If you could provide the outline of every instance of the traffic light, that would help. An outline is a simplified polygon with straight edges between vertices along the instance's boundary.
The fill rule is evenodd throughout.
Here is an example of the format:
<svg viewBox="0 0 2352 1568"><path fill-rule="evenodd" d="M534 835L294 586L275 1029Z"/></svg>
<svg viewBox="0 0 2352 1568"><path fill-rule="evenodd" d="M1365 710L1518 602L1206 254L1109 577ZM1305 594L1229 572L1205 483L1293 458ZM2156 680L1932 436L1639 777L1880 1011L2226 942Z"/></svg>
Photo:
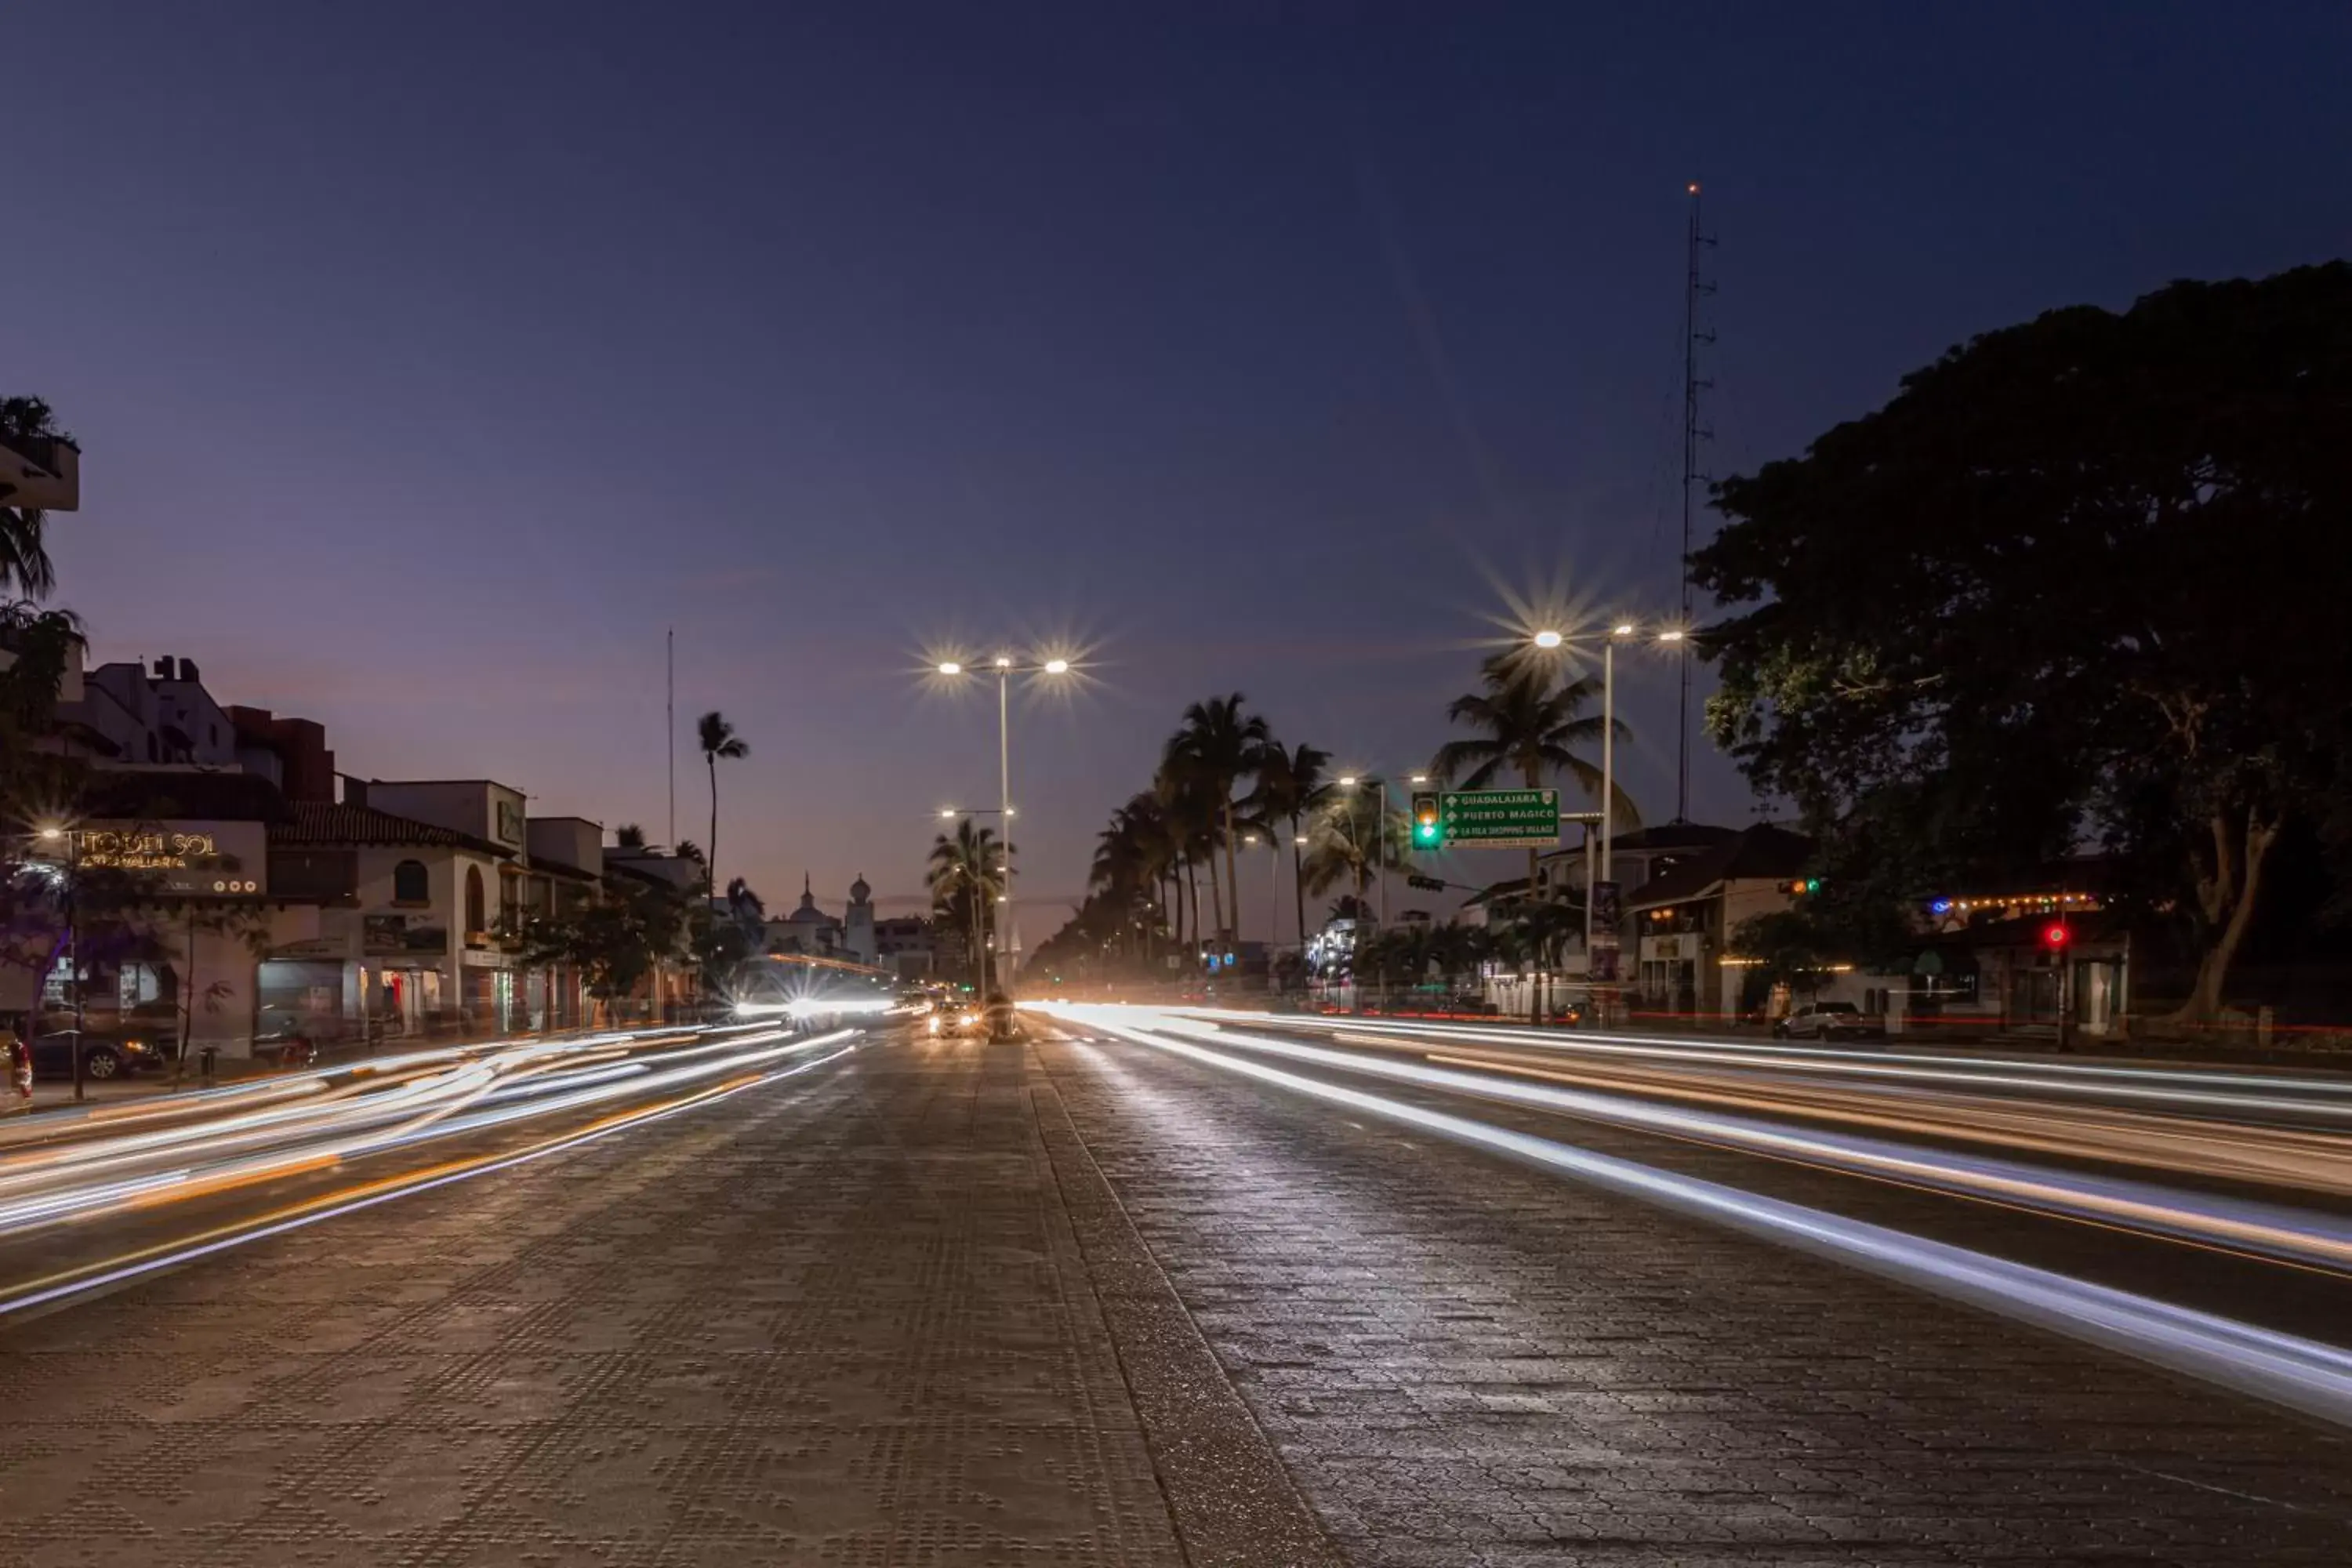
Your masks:
<svg viewBox="0 0 2352 1568"><path fill-rule="evenodd" d="M1791 880L1787 886L1787 891L1792 898L1819 893L1823 884L1819 877Z"/></svg>
<svg viewBox="0 0 2352 1568"><path fill-rule="evenodd" d="M2042 945L2053 952L2064 949L2071 942L2071 933L2068 927L2062 921L2053 921L2043 928L2041 934Z"/></svg>
<svg viewBox="0 0 2352 1568"><path fill-rule="evenodd" d="M1412 798L1412 837L1416 847L1432 848L1439 847L1442 841L1440 801L1437 793L1415 793Z"/></svg>

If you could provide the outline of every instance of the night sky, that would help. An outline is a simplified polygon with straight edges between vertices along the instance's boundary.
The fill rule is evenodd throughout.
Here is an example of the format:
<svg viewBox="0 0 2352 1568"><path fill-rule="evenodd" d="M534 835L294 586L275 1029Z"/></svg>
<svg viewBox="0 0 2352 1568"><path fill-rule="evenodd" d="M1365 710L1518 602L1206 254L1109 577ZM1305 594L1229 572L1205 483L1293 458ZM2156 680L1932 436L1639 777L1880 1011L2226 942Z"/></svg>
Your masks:
<svg viewBox="0 0 2352 1568"><path fill-rule="evenodd" d="M216 696L322 720L346 770L388 777L495 776L554 811L666 830L662 633L676 626L679 719L721 708L753 748L721 772L721 867L788 907L807 868L828 903L862 870L885 900L913 900L939 805L995 797L993 694L927 692L925 655L1071 643L1090 650L1083 690L1016 707L1014 757L1032 942L1081 890L1094 828L1147 774L1185 701L1239 688L1277 727L1367 768L1420 766L1515 597L1644 615L1674 605L1685 182L1705 181L1714 253L1707 469L1746 470L1884 401L1899 375L1973 333L2075 301L2119 306L2173 278L2264 273L2352 250L2351 12L2337 4L1706 6L1131 5L75 4L13 31L0 390L44 395L84 446L85 510L53 530L63 601L87 616L100 658L187 654ZM1672 679L1663 664L1622 665L1633 792L1654 820L1672 815ZM1738 824L1759 810L1727 764L1698 759L1693 816ZM707 836L704 773L679 757L679 833ZM1248 935L1265 929L1264 862L1244 872ZM1494 855L1463 858L1449 876L1510 875Z"/></svg>

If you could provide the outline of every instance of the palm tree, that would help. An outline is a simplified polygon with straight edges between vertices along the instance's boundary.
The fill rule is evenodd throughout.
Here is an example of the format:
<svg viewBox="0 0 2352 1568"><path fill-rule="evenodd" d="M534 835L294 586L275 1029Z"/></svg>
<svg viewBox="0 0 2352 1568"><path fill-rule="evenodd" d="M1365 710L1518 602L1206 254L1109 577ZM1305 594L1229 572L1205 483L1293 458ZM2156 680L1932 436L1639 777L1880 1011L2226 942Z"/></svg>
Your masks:
<svg viewBox="0 0 2352 1568"><path fill-rule="evenodd" d="M1139 901L1143 899L1149 864L1148 848L1124 807L1120 807L1099 832L1089 874L1089 893L1099 896L1089 898L1087 909L1080 911L1081 920L1093 910L1097 925L1115 917L1114 939L1132 957L1130 935Z"/></svg>
<svg viewBox="0 0 2352 1568"><path fill-rule="evenodd" d="M1260 750L1272 737L1265 718L1247 712L1244 695L1237 690L1224 697L1209 699L1187 707L1179 731L1168 741L1165 760L1191 775L1213 809L1213 834L1223 842L1226 887L1233 894L1234 931L1240 922L1234 825L1234 787L1255 771ZM1213 900L1218 889L1213 840L1211 863ZM1220 908L1219 931L1225 931Z"/></svg>
<svg viewBox="0 0 2352 1568"><path fill-rule="evenodd" d="M644 828L640 825L629 823L619 825L614 830L615 848L642 851L647 845Z"/></svg>
<svg viewBox="0 0 2352 1568"><path fill-rule="evenodd" d="M16 595L38 600L55 589L54 569L43 545L45 513L38 508L5 505L7 491L0 488L0 599ZM27 396L0 397L0 441L65 437L55 423L53 411L42 399Z"/></svg>
<svg viewBox="0 0 2352 1568"><path fill-rule="evenodd" d="M1458 697L1448 708L1448 720L1485 732L1444 743L1433 760L1431 770L1442 783L1459 781L1467 790L1487 787L1507 769L1517 772L1525 788L1540 789L1548 773L1565 772L1596 799L1602 785L1601 769L1570 748L1596 744L1604 734L1604 720L1583 711L1601 698L1599 682L1589 675L1555 686L1549 667L1521 656L1498 653L1480 666L1485 690ZM1539 880L1539 851L1528 848L1527 897L1535 900ZM1612 809L1628 826L1638 826L1638 816L1621 790ZM1615 737L1626 739L1626 728L1618 721Z"/></svg>
<svg viewBox="0 0 2352 1568"><path fill-rule="evenodd" d="M1271 738L1257 751L1254 769L1255 784L1245 805L1265 832L1274 835L1279 823L1287 823L1294 857L1294 889L1297 938L1304 944L1306 885L1301 826L1303 817L1319 803L1326 785L1324 772L1331 754L1302 742L1293 749Z"/></svg>
<svg viewBox="0 0 2352 1568"><path fill-rule="evenodd" d="M937 835L929 857L926 880L935 903L952 909L960 902L968 913L973 973L984 989L992 986L982 939L983 911L1003 889L1003 863L1013 851L1008 842L1001 847L996 830L977 826L968 817L959 821L954 835Z"/></svg>
<svg viewBox="0 0 2352 1568"><path fill-rule="evenodd" d="M698 723L698 739L709 773L711 803L709 845L709 868L705 882L715 886L716 848L718 826L718 800L716 778L716 762L722 759L739 760L748 756L748 745L736 732L731 723L715 710L702 715Z"/></svg>
<svg viewBox="0 0 2352 1568"><path fill-rule="evenodd" d="M1218 817L1214 803L1197 771L1181 763L1164 761L1155 779L1153 794L1165 822L1167 837L1172 855L1181 927L1183 896L1189 886L1192 908L1188 931L1191 948L1196 950L1203 940L1199 905L1198 868L1205 858L1211 868L1213 907L1219 928L1223 923L1223 901L1217 886L1215 851Z"/></svg>
<svg viewBox="0 0 2352 1568"><path fill-rule="evenodd" d="M1370 906L1369 891L1378 867L1384 862L1391 869L1410 868L1411 832L1403 815L1383 808L1377 780L1363 780L1351 791L1326 785L1311 804L1319 808L1312 823L1302 868L1307 892L1319 895L1345 879L1352 883L1358 903Z"/></svg>

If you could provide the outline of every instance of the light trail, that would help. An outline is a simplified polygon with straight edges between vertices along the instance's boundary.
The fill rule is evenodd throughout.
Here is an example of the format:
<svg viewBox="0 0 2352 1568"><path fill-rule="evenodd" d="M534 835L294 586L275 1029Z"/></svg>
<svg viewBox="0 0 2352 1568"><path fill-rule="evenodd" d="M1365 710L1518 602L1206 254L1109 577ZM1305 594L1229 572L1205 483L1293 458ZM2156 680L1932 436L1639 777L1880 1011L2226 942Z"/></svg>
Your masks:
<svg viewBox="0 0 2352 1568"><path fill-rule="evenodd" d="M1194 1016L1160 1017L1150 1029L1327 1068L1484 1098L1947 1192L2265 1256L2331 1270L2352 1270L2352 1223L2298 1210L2187 1193L2121 1179L2096 1177L1835 1133L1811 1132L1712 1112L1688 1110L1638 1100L1320 1047L1236 1030Z"/></svg>
<svg viewBox="0 0 2352 1568"><path fill-rule="evenodd" d="M656 1095L722 1076L765 1070L772 1063L848 1038L853 1030L800 1038L775 1027L508 1041L493 1047L416 1054L371 1065L393 1068L359 1093L347 1082L289 1102L246 1110L215 1104L215 1115L176 1126L88 1137L0 1159L0 1237L206 1196L395 1150L544 1117L578 1112L625 1099Z"/></svg>
<svg viewBox="0 0 2352 1568"><path fill-rule="evenodd" d="M1711 1064L1948 1087L1971 1085L2110 1099L2226 1114L2265 1111L2313 1116L2352 1124L2352 1080L2251 1074L2218 1069L2182 1069L2045 1061L2011 1057L1967 1058L1874 1050L1866 1057L1830 1048L1790 1045L1469 1025L1350 1016L1181 1007L1162 1013L1251 1023L1296 1031L1392 1036L1456 1044L1476 1042L1572 1054L1639 1058L1663 1065Z"/></svg>
<svg viewBox="0 0 2352 1568"><path fill-rule="evenodd" d="M745 1090L808 1072L849 1054L854 1045L842 1044L829 1054L778 1070L732 1079L666 1102L617 1114L579 1130L512 1152L477 1157L378 1179L203 1233L0 1289L0 1316L24 1311L123 1283L227 1250L410 1195L530 1163L639 1126L714 1103ZM849 1040L855 1032L845 1030L810 1044L814 1046Z"/></svg>
<svg viewBox="0 0 2352 1568"><path fill-rule="evenodd" d="M1625 1095L1744 1109L1777 1118L1835 1122L1919 1138L1961 1141L2026 1154L2131 1165L2235 1184L2247 1183L2342 1198L2352 1197L2352 1126L2344 1125L2338 1083L2312 1080L2317 1095L2293 1123L2281 1124L2269 1109L2280 1097L2263 1095L2249 1121L2246 1096L2211 1097L2179 1089L2165 1089L2162 1106L2135 1093L2117 1105L2099 1102L2096 1084L2069 1079L2064 1100L1983 1091L1980 1074L1910 1069L1891 1079L1874 1060L1832 1059L1832 1074L1805 1054L1788 1063L1675 1047L1588 1051L1580 1041L1507 1030L1416 1027L1409 1032L1367 1032L1356 1019L1302 1022L1295 1016L1183 1008L1159 1014L1225 1026L1261 1024L1286 1037L1324 1035L1345 1046L1426 1055L1429 1058ZM2001 1074L2004 1090L2021 1083L2015 1075ZM2275 1087L2302 1086L2302 1080L2270 1079ZM2137 1070L2069 1068L2077 1073Z"/></svg>
<svg viewBox="0 0 2352 1568"><path fill-rule="evenodd" d="M1082 1004L1036 1004L1036 1010L1081 1021L1100 1032L1337 1105L1525 1159L1605 1188L1704 1217L2288 1405L2338 1425L2352 1426L2352 1352L1970 1250L1286 1070L1254 1058L1266 1055L1460 1093L1538 1105L1569 1091L1265 1038L1224 1028L1205 1016ZM2237 1222L2277 1224L2296 1237L2325 1235L2307 1228L2315 1217L2279 1210ZM2072 1178L2063 1173L2036 1172L2026 1180L2063 1190ZM2098 1184L2113 1200L2116 1184Z"/></svg>

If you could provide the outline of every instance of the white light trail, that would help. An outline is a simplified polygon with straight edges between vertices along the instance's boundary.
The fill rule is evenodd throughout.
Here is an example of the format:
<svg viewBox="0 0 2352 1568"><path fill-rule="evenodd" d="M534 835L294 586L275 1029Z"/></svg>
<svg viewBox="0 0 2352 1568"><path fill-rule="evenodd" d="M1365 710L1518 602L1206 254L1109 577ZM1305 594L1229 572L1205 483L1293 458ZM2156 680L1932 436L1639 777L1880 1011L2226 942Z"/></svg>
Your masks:
<svg viewBox="0 0 2352 1568"><path fill-rule="evenodd" d="M1133 1010L1058 1004L1043 1009L1083 1020L1103 1032L1334 1104L1522 1158L1599 1186L1709 1219L2271 1400L2338 1425L2352 1426L2352 1352L1858 1221L1298 1074L1173 1036L1167 1016ZM1222 1031L1197 1032L1226 1044Z"/></svg>

